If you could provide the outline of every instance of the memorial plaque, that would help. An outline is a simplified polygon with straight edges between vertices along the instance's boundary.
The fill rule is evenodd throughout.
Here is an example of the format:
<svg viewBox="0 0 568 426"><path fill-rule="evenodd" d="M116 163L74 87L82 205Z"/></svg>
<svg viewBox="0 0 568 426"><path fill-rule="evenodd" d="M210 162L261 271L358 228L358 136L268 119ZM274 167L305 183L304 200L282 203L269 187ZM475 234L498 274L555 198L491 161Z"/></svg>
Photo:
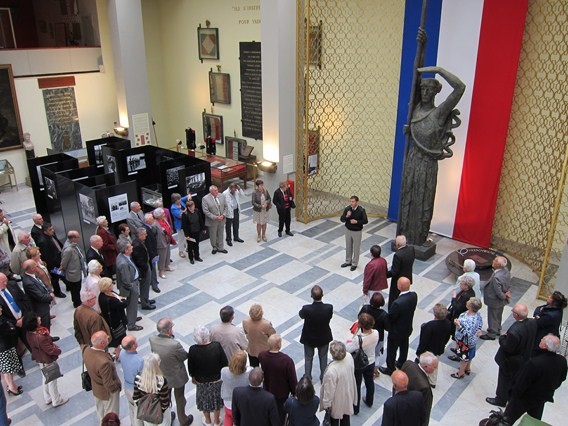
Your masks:
<svg viewBox="0 0 568 426"><path fill-rule="evenodd" d="M82 148L82 143L78 115L75 97L74 88L70 87L65 88L51 89L43 90L43 94L50 136L53 149L58 152L66 152Z"/></svg>
<svg viewBox="0 0 568 426"><path fill-rule="evenodd" d="M261 67L261 46L260 42L240 42L240 66L241 90L242 136L259 140L262 139L262 90Z"/></svg>

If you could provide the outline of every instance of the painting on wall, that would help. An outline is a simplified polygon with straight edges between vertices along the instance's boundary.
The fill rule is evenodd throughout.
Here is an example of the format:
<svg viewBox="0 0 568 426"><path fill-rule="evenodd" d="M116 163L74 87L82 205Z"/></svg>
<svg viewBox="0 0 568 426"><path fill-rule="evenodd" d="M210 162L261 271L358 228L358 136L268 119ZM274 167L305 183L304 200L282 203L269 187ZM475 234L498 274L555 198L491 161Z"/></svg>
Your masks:
<svg viewBox="0 0 568 426"><path fill-rule="evenodd" d="M202 113L203 129L204 141L206 141L209 135L216 143L223 144L223 117L219 115L209 114L204 112Z"/></svg>
<svg viewBox="0 0 568 426"><path fill-rule="evenodd" d="M204 59L208 59L219 60L219 47L218 28L206 28L198 27L198 48L199 58L202 62Z"/></svg>
<svg viewBox="0 0 568 426"><path fill-rule="evenodd" d="M216 103L231 104L231 93L230 78L230 74L226 73L221 73L209 71L210 102L213 104Z"/></svg>
<svg viewBox="0 0 568 426"><path fill-rule="evenodd" d="M7 65L0 65L0 151L22 148L23 136L13 77L12 68L8 63Z"/></svg>
<svg viewBox="0 0 568 426"><path fill-rule="evenodd" d="M43 94L52 148L58 152L66 152L83 148L74 89L73 87L63 87L65 88L47 89L43 89Z"/></svg>

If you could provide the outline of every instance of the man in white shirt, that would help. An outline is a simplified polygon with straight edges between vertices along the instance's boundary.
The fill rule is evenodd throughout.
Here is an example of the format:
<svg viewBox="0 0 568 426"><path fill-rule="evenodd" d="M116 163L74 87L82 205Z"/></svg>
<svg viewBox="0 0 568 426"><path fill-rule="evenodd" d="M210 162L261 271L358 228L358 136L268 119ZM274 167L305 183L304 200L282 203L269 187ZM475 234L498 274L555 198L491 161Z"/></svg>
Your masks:
<svg viewBox="0 0 568 426"><path fill-rule="evenodd" d="M231 183L227 189L222 193L225 196L227 208L226 223L225 225L226 229L226 241L228 246L232 246L231 233L232 228L233 241L242 243L245 241L239 238L239 233L240 197L245 195L244 192L237 183Z"/></svg>

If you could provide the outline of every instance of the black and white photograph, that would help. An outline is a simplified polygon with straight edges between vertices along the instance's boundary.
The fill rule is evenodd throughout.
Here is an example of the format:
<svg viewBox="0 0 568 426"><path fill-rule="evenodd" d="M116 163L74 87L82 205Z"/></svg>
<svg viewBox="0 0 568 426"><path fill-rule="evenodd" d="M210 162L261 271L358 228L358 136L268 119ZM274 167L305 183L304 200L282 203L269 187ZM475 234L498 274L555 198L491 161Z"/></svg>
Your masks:
<svg viewBox="0 0 568 426"><path fill-rule="evenodd" d="M110 213L110 218L111 224L127 218L129 214L128 198L127 194L116 195L118 196L109 197L108 201Z"/></svg>
<svg viewBox="0 0 568 426"><path fill-rule="evenodd" d="M178 172L181 170L186 169L184 165L180 166L179 166L169 169L166 170L167 182L167 188L169 189L177 187L179 183L179 177Z"/></svg>
<svg viewBox="0 0 568 426"><path fill-rule="evenodd" d="M103 167L104 165L102 149L106 144L102 144L98 145L94 145L95 165L98 167Z"/></svg>
<svg viewBox="0 0 568 426"><path fill-rule="evenodd" d="M81 212L82 218L85 223L95 223L95 204L92 198L88 196L83 194L79 194L79 198L81 207Z"/></svg>
<svg viewBox="0 0 568 426"><path fill-rule="evenodd" d="M45 177L44 178L45 186L46 188L47 196L52 199L57 199L57 193L55 185L55 183L52 179Z"/></svg>
<svg viewBox="0 0 568 426"><path fill-rule="evenodd" d="M145 153L140 153L142 154L137 154L131 155L126 158L127 171L128 175L137 173L137 171L142 170L146 168Z"/></svg>
<svg viewBox="0 0 568 426"><path fill-rule="evenodd" d="M105 173L116 173L116 161L115 157L111 155L107 155L106 160L107 160Z"/></svg>
<svg viewBox="0 0 568 426"><path fill-rule="evenodd" d="M198 174L186 177L186 189L188 193L196 193L200 191L204 191L206 188L206 177L204 172Z"/></svg>

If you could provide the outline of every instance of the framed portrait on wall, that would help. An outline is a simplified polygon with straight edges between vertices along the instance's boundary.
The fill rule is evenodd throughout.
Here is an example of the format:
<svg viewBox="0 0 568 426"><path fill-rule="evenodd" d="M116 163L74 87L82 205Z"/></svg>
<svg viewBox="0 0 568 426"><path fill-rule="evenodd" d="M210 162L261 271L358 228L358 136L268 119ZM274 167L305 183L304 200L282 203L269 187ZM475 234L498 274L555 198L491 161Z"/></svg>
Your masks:
<svg viewBox="0 0 568 426"><path fill-rule="evenodd" d="M208 136L210 136L216 142L214 143L223 144L223 117L219 115L209 114L203 111L202 115L203 129L203 140L206 141Z"/></svg>
<svg viewBox="0 0 568 426"><path fill-rule="evenodd" d="M12 68L10 64L0 65L0 151L23 148L23 135L13 77Z"/></svg>
<svg viewBox="0 0 568 426"><path fill-rule="evenodd" d="M226 73L222 73L210 71L209 74L210 101L212 104L217 103L227 104L231 104L231 93L230 78L230 74Z"/></svg>
<svg viewBox="0 0 568 426"><path fill-rule="evenodd" d="M219 47L218 28L206 28L198 27L197 31L198 33L198 48L199 58L202 62L205 59L219 60Z"/></svg>

